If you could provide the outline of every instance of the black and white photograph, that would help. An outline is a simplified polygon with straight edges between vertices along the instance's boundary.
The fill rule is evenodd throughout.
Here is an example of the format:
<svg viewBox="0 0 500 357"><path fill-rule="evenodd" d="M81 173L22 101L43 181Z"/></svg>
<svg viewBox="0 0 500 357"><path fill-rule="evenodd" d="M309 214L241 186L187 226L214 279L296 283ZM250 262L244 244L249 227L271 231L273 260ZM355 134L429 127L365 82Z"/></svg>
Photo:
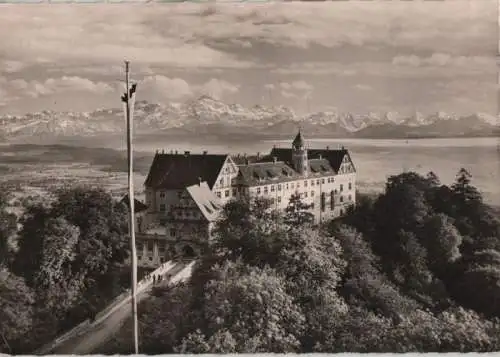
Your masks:
<svg viewBox="0 0 500 357"><path fill-rule="evenodd" d="M0 353L10 355L316 353L393 353L500 352L500 137L498 53L499 3L495 0L402 1L206 2L125 2L82 4L53 1L35 4L0 4L0 283Z"/></svg>

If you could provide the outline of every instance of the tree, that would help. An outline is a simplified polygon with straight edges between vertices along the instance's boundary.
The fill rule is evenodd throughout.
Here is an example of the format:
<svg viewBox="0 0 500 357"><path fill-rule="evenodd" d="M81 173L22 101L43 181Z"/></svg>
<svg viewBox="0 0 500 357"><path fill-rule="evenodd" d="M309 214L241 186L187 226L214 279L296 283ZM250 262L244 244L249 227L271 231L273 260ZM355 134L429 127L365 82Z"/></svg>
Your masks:
<svg viewBox="0 0 500 357"><path fill-rule="evenodd" d="M334 233L342 246L343 256L347 263L347 267L342 286L341 292L351 306L355 306L373 311L389 318L394 318L406 314L410 311L414 310L417 306L415 302L402 295L396 286L380 271L379 262L379 258L372 251L369 244L365 241L362 235L353 229L346 226L340 226Z"/></svg>
<svg viewBox="0 0 500 357"><path fill-rule="evenodd" d="M460 281L456 282L455 291L455 298L460 301L463 305L490 316L500 316L500 281L500 252L493 250L485 250L481 251L477 251L470 257L465 257L460 263L463 268L463 272Z"/></svg>
<svg viewBox="0 0 500 357"><path fill-rule="evenodd" d="M308 205L303 202L299 193L293 193L290 198L289 203L286 209L285 223L293 227L299 227L305 225L312 225L314 222L314 215L307 210L310 209L310 205Z"/></svg>
<svg viewBox="0 0 500 357"><path fill-rule="evenodd" d="M10 255L9 242L9 238L16 232L17 228L17 216L13 213L9 213L7 210L8 201L9 197L8 193L5 188L0 187L0 267L7 264Z"/></svg>
<svg viewBox="0 0 500 357"><path fill-rule="evenodd" d="M27 287L22 279L11 274L5 269L0 269L0 352L5 353L16 353L29 352L26 350L22 350L22 345L26 346L30 342L23 338L28 335L32 326L32 314L33 294L32 290Z"/></svg>
<svg viewBox="0 0 500 357"><path fill-rule="evenodd" d="M128 255L127 237L128 225L125 205L113 201L110 195L101 190L74 187L56 191L54 200L44 204L36 203L27 207L21 220L22 228L19 233L18 249L13 264L14 272L25 278L28 285L36 290L37 298L36 316L40 326L39 331L56 333L63 329L72 327L78 322L88 317L90 312L104 307L115 295L114 283L119 277L117 269Z"/></svg>
<svg viewBox="0 0 500 357"><path fill-rule="evenodd" d="M456 199L457 203L462 204L466 204L474 202L482 202L482 198L480 193L475 187L471 185L471 180L472 176L465 168L461 168L457 174L455 182L451 187Z"/></svg>
<svg viewBox="0 0 500 357"><path fill-rule="evenodd" d="M194 331L184 339L179 348L180 352L187 353L200 351L199 347L193 347L193 343L186 342L193 339L193 332L198 336L198 342L195 346L206 343L207 338L213 343L221 340L221 336L226 336L228 341L235 345L234 350L241 353L273 352L277 353L296 352L300 351L300 337L304 330L304 317L300 309L294 302L292 297L287 293L285 280L271 269L246 266L241 262L227 262L220 266L215 266L216 279L205 282L202 310L200 321L193 325L199 326L201 334ZM207 336L202 340L200 336ZM217 334L217 338L212 337Z"/></svg>
<svg viewBox="0 0 500 357"><path fill-rule="evenodd" d="M68 310L76 304L80 297L83 286L82 278L86 272L73 272L71 265L76 256L76 247L79 237L79 229L68 223L64 218L49 219L45 222L44 233L45 233L41 251L42 258L40 264L34 278L35 282L35 289L37 293L37 299L44 309L50 309L53 316L61 318Z"/></svg>
<svg viewBox="0 0 500 357"><path fill-rule="evenodd" d="M428 249L430 264L436 269L440 269L457 260L461 255L460 250L460 246L462 242L462 237L453 224L451 218L443 214L438 214L429 218L425 224L425 232L424 236L426 240L425 242Z"/></svg>

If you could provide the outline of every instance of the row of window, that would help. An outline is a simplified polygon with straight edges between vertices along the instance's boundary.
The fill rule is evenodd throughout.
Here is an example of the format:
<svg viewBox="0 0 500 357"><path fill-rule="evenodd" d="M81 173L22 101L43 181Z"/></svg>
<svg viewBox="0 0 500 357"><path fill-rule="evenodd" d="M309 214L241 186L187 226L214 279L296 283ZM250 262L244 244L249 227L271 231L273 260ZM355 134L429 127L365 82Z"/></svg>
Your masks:
<svg viewBox="0 0 500 357"><path fill-rule="evenodd" d="M258 186L256 190L257 194L263 193L266 194L269 192L269 186L270 188L270 192L280 191L283 189L287 190L292 189L296 189L300 188L300 182L295 183L294 182L290 183L274 185L266 186L262 188ZM325 184L325 179L316 179L316 185L320 185L320 183ZM315 186L315 180L310 180L310 186ZM343 192L344 188L344 184L340 184L340 191ZM352 191L352 183L348 183L348 189ZM304 187L308 187L308 182L307 179L304 183ZM328 178L328 183L334 182L332 178Z"/></svg>
<svg viewBox="0 0 500 357"><path fill-rule="evenodd" d="M231 197L231 193L232 191L232 196L236 196L237 194L237 190L236 188L232 188L232 190L230 190L228 189L224 191L224 197L227 198ZM218 198L222 198L222 192L220 191L216 191L216 194Z"/></svg>

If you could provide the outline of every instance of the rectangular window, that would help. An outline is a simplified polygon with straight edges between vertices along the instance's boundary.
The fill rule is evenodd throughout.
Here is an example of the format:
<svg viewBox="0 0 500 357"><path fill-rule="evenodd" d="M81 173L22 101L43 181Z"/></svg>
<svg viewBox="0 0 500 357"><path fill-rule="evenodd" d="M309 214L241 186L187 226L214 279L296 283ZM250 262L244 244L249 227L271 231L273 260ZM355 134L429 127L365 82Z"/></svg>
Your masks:
<svg viewBox="0 0 500 357"><path fill-rule="evenodd" d="M273 198L271 198L271 203L274 204L275 203L275 199Z"/></svg>
<svg viewBox="0 0 500 357"><path fill-rule="evenodd" d="M224 179L222 177L219 182L222 187L224 183Z"/></svg>
<svg viewBox="0 0 500 357"><path fill-rule="evenodd" d="M291 185L291 189L294 189L295 186L293 182Z"/></svg>
<svg viewBox="0 0 500 357"><path fill-rule="evenodd" d="M267 194L268 192L268 186L265 186L264 189L264 193Z"/></svg>
<svg viewBox="0 0 500 357"><path fill-rule="evenodd" d="M160 253L163 253L165 250L165 242L159 242L158 245L158 249Z"/></svg>
<svg viewBox="0 0 500 357"><path fill-rule="evenodd" d="M305 181L304 182L304 187L307 187L307 183L309 182Z"/></svg>
<svg viewBox="0 0 500 357"><path fill-rule="evenodd" d="M281 196L278 196L277 199L278 203L282 202L281 201Z"/></svg>
<svg viewBox="0 0 500 357"><path fill-rule="evenodd" d="M147 245L147 249L149 252L153 252L154 248L154 244L153 241L149 241Z"/></svg>
<svg viewBox="0 0 500 357"><path fill-rule="evenodd" d="M137 251L142 252L143 250L143 242L137 242L136 247Z"/></svg>
<svg viewBox="0 0 500 357"><path fill-rule="evenodd" d="M314 195L314 191L311 191L311 197L315 196Z"/></svg>
<svg viewBox="0 0 500 357"><path fill-rule="evenodd" d="M164 257L160 257L160 263L164 263Z"/></svg>
<svg viewBox="0 0 500 357"><path fill-rule="evenodd" d="M323 178L321 181L322 185L323 184L325 183L325 179Z"/></svg>
<svg viewBox="0 0 500 357"><path fill-rule="evenodd" d="M160 204L160 212L165 212L166 209L165 204Z"/></svg>
<svg viewBox="0 0 500 357"><path fill-rule="evenodd" d="M351 190L352 190L352 183L349 183L348 185L348 189Z"/></svg>
<svg viewBox="0 0 500 357"><path fill-rule="evenodd" d="M275 186L273 185L271 185L271 192L274 192L275 190Z"/></svg>
<svg viewBox="0 0 500 357"><path fill-rule="evenodd" d="M259 186L257 189L257 194L260 194L261 193L261 189Z"/></svg>
<svg viewBox="0 0 500 357"><path fill-rule="evenodd" d="M286 190L290 189L289 188L289 184L287 182L286 186Z"/></svg>
<svg viewBox="0 0 500 357"><path fill-rule="evenodd" d="M217 191L216 194L218 198L221 198L221 192L219 191Z"/></svg>
<svg viewBox="0 0 500 357"><path fill-rule="evenodd" d="M318 178L316 181L317 186L318 185L320 185L320 181Z"/></svg>
<svg viewBox="0 0 500 357"><path fill-rule="evenodd" d="M140 262L142 260L142 256L140 255L139 254L137 258Z"/></svg>
<svg viewBox="0 0 500 357"><path fill-rule="evenodd" d="M281 191L281 187L282 188L280 183L279 185L278 183L278 191Z"/></svg>
<svg viewBox="0 0 500 357"><path fill-rule="evenodd" d="M348 201L352 201L352 196L350 195L348 195Z"/></svg>
<svg viewBox="0 0 500 357"><path fill-rule="evenodd" d="M300 188L300 182L297 182L297 187L296 185L297 189Z"/></svg>
<svg viewBox="0 0 500 357"><path fill-rule="evenodd" d="M308 192L305 192L304 195L304 197L308 197Z"/></svg>
<svg viewBox="0 0 500 357"><path fill-rule="evenodd" d="M232 195L235 196L236 196L237 191L236 188L233 188L232 191Z"/></svg>
<svg viewBox="0 0 500 357"><path fill-rule="evenodd" d="M165 198L165 193L163 192L160 193L160 198Z"/></svg>
<svg viewBox="0 0 500 357"><path fill-rule="evenodd" d="M343 192L343 184L340 184L340 192Z"/></svg>
<svg viewBox="0 0 500 357"><path fill-rule="evenodd" d="M171 237L175 237L176 236L176 232L174 228L171 228L170 231L170 235Z"/></svg>
<svg viewBox="0 0 500 357"><path fill-rule="evenodd" d="M225 192L225 196L226 198L230 196L230 190L226 190Z"/></svg>
<svg viewBox="0 0 500 357"><path fill-rule="evenodd" d="M314 186L314 180L311 180L311 186Z"/></svg>
<svg viewBox="0 0 500 357"><path fill-rule="evenodd" d="M343 196L340 196L340 201L342 204L343 200Z"/></svg>

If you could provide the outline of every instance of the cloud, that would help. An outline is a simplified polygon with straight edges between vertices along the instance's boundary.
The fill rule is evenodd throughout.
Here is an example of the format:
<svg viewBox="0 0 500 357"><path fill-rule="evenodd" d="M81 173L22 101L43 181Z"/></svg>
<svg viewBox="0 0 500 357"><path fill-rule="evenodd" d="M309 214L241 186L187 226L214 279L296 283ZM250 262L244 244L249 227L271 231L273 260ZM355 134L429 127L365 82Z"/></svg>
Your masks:
<svg viewBox="0 0 500 357"><path fill-rule="evenodd" d="M240 90L238 86L223 80L213 78L206 82L198 85L189 83L183 79L179 78L171 78L161 75L147 77L139 83L139 88L141 95L149 100L163 102L170 100L182 100L192 96L203 94L207 94L215 98L222 98L227 95L236 93Z"/></svg>
<svg viewBox="0 0 500 357"><path fill-rule="evenodd" d="M156 98L178 100L193 94L191 87L185 80L178 78L171 78L160 75L147 77L142 81L140 82L139 87L142 96L149 98L153 100Z"/></svg>
<svg viewBox="0 0 500 357"><path fill-rule="evenodd" d="M21 71L21 70L25 68L25 64L24 63L20 61L10 60L3 60L5 61L1 61L0 67L3 72L10 74Z"/></svg>
<svg viewBox="0 0 500 357"><path fill-rule="evenodd" d="M75 76L64 76L59 78L50 78L43 81L37 81L35 80L27 81L23 79L15 79L10 81L8 85L12 90L20 95L27 95L34 98L61 93L76 92L86 92L100 95L115 91L112 87L106 83L102 82L94 82L88 79Z"/></svg>
<svg viewBox="0 0 500 357"><path fill-rule="evenodd" d="M428 57L422 57L414 55L398 56L394 57L391 64L397 65L418 67L423 66L431 66L442 67L447 66L475 68L479 70L492 65L494 61L494 57L478 56L453 56L447 53L435 53Z"/></svg>
<svg viewBox="0 0 500 357"><path fill-rule="evenodd" d="M286 98L299 97L310 97L314 87L302 80L296 80L298 81L286 82L282 82L278 84L281 90L281 95Z"/></svg>
<svg viewBox="0 0 500 357"><path fill-rule="evenodd" d="M168 6L153 5L140 7L123 3L120 7L104 4L96 4L91 7L54 7L47 4L21 7L14 5L3 6L0 15L0 32L10 34L2 39L2 51L17 61L38 61L77 63L121 63L125 57L133 62L188 67L200 67L247 68L256 65L256 59L262 50L259 43L280 48L288 47L302 50L318 45L334 49L345 46L368 47L394 47L411 48L415 53L438 50L456 55L494 53L497 24L494 0L433 3L426 2L354 3L315 4L311 3L247 3L244 7L231 4L215 4L200 12L200 5L185 3Z"/></svg>
<svg viewBox="0 0 500 357"><path fill-rule="evenodd" d="M313 87L304 81L300 80L298 81L294 81L289 83L287 82L281 82L280 85L281 88L287 90L292 90L303 91L308 92L313 90Z"/></svg>
<svg viewBox="0 0 500 357"><path fill-rule="evenodd" d="M239 91L239 87L226 81L213 78L207 82L200 87L199 89L202 93L207 94L215 98L222 98L224 95L237 93Z"/></svg>
<svg viewBox="0 0 500 357"><path fill-rule="evenodd" d="M497 74L496 60L494 56L453 56L449 54L437 53L427 57L422 57L414 55L397 56L388 61L380 61L366 60L362 62L349 63L331 62L320 62L298 63L287 66L274 69L270 72L281 75L314 75L318 76L331 75L339 77L374 76L380 77L403 78L421 78L424 76L438 78L464 76L492 76Z"/></svg>
<svg viewBox="0 0 500 357"><path fill-rule="evenodd" d="M373 89L370 85L364 84L356 84L354 87L359 90L364 91L371 91Z"/></svg>

